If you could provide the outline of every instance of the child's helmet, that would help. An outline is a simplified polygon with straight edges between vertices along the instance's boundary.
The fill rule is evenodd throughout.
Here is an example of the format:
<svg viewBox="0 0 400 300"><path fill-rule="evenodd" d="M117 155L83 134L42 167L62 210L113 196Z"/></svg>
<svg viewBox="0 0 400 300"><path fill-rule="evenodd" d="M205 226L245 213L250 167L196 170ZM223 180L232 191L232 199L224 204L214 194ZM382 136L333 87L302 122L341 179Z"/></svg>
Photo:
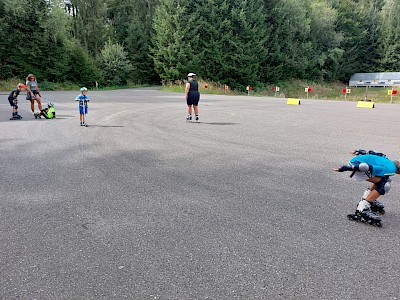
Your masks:
<svg viewBox="0 0 400 300"><path fill-rule="evenodd" d="M189 77L193 77L197 75L194 73L190 73L186 76Z"/></svg>
<svg viewBox="0 0 400 300"><path fill-rule="evenodd" d="M48 105L49 109L51 107L54 107L54 103L53 102L49 102Z"/></svg>
<svg viewBox="0 0 400 300"><path fill-rule="evenodd" d="M26 87L26 85L21 83L19 83L17 87L21 89L25 89Z"/></svg>
<svg viewBox="0 0 400 300"><path fill-rule="evenodd" d="M87 90L87 88L86 87L82 87L80 90L80 92L88 91Z"/></svg>

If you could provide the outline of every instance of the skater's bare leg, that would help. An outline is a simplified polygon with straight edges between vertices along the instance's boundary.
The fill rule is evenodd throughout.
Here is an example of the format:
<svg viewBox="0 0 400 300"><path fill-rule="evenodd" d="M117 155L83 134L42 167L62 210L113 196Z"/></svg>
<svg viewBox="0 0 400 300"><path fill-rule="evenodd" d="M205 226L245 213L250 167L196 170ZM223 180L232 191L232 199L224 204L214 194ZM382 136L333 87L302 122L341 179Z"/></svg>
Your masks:
<svg viewBox="0 0 400 300"><path fill-rule="evenodd" d="M371 191L367 197L364 199L369 202L373 202L378 199L381 195L374 189L375 190L371 190Z"/></svg>
<svg viewBox="0 0 400 300"><path fill-rule="evenodd" d="M31 110L33 114L34 112L34 100L32 100L30 101L31 105Z"/></svg>
<svg viewBox="0 0 400 300"><path fill-rule="evenodd" d="M188 105L188 114L191 115L192 113L192 106L190 105Z"/></svg>
<svg viewBox="0 0 400 300"><path fill-rule="evenodd" d="M40 99L40 97L36 97L35 99L38 105L39 111L43 110L42 109L41 97Z"/></svg>
<svg viewBox="0 0 400 300"><path fill-rule="evenodd" d="M198 106L194 106L196 105L192 106L194 107L194 111L196 116L198 115Z"/></svg>

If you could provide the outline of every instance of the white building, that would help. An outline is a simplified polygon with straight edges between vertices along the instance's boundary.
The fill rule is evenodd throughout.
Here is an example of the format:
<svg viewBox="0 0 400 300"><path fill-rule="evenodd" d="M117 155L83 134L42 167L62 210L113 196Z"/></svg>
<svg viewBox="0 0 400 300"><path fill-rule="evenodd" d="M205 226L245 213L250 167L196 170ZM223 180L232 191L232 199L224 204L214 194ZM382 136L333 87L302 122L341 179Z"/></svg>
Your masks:
<svg viewBox="0 0 400 300"><path fill-rule="evenodd" d="M384 72L380 73L356 73L351 77L349 82L349 86L374 86L379 87L396 86L400 86L400 72Z"/></svg>

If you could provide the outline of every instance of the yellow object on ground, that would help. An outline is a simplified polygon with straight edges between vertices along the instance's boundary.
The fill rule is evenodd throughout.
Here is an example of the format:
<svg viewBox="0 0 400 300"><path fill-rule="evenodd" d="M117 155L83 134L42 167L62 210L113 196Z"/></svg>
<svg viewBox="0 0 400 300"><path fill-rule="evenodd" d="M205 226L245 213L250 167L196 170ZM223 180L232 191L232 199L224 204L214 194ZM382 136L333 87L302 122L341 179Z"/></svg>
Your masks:
<svg viewBox="0 0 400 300"><path fill-rule="evenodd" d="M295 98L288 98L287 104L292 105L300 105L300 100Z"/></svg>
<svg viewBox="0 0 400 300"><path fill-rule="evenodd" d="M374 108L374 102L368 101L358 101L357 106L357 108Z"/></svg>

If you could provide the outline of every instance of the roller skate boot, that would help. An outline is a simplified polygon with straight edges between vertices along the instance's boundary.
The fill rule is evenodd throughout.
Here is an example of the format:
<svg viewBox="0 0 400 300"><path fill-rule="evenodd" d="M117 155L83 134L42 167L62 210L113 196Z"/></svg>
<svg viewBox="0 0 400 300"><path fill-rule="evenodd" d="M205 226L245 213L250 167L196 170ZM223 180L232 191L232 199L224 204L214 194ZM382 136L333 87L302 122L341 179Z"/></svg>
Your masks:
<svg viewBox="0 0 400 300"><path fill-rule="evenodd" d="M385 214L384 206L382 202L375 200L375 201L371 203L371 211L375 213L377 213L383 215Z"/></svg>
<svg viewBox="0 0 400 300"><path fill-rule="evenodd" d="M359 202L359 203L354 214L349 214L347 217L351 220L353 220L359 222L367 223L371 225L377 225L375 226L380 227L382 226L381 222L381 218L374 213L371 209L371 204L367 201L363 199Z"/></svg>
<svg viewBox="0 0 400 300"><path fill-rule="evenodd" d="M188 115L186 118L186 122L192 122L192 115Z"/></svg>
<svg viewBox="0 0 400 300"><path fill-rule="evenodd" d="M381 218L371 211L371 209L366 209L362 211L356 210L357 211L353 214L349 214L348 217L351 220L364 223L367 223L371 225L376 225L374 226L380 227L382 226L381 222Z"/></svg>
<svg viewBox="0 0 400 300"><path fill-rule="evenodd" d="M19 120L23 118L16 113L13 113L11 118L9 119L12 120Z"/></svg>
<svg viewBox="0 0 400 300"><path fill-rule="evenodd" d="M195 120L196 123L199 123L200 122L199 119L198 115L196 115Z"/></svg>

